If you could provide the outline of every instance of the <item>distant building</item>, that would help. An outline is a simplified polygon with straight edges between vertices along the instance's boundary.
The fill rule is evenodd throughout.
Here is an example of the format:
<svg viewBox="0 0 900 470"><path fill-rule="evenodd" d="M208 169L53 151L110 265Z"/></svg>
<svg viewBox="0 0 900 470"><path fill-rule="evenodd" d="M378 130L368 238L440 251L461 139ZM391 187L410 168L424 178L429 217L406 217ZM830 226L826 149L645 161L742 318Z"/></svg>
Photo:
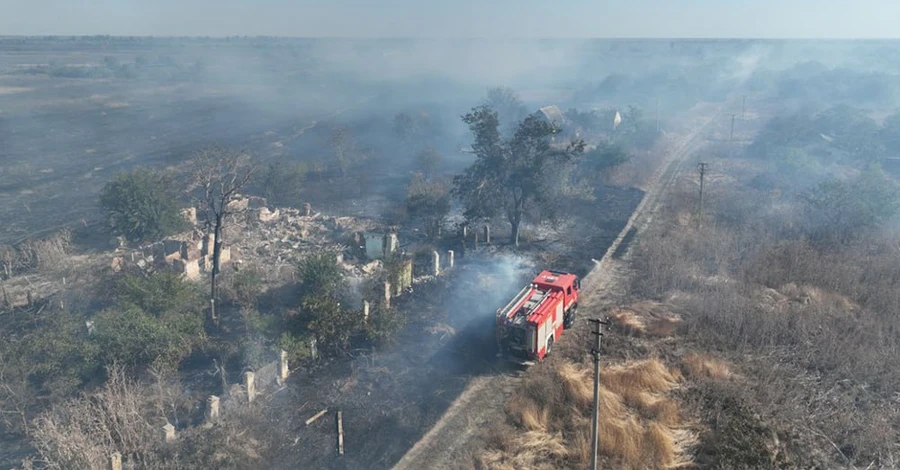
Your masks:
<svg viewBox="0 0 900 470"><path fill-rule="evenodd" d="M560 133L552 140L567 140L575 136L575 126L568 120L563 112L556 105L551 105L540 108L537 112L533 113L535 117L549 123L555 123L560 129Z"/></svg>

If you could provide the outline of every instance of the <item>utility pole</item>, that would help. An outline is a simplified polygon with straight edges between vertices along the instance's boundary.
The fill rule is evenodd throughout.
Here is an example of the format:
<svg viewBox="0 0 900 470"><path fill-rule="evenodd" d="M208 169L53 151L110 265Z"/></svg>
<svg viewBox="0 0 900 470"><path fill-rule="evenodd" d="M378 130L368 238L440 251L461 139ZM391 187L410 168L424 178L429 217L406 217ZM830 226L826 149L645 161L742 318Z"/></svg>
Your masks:
<svg viewBox="0 0 900 470"><path fill-rule="evenodd" d="M703 209L703 198L704 180L708 165L708 164L704 162L700 162L698 165L698 169L700 177L699 203L699 217L702 225Z"/></svg>
<svg viewBox="0 0 900 470"><path fill-rule="evenodd" d="M658 98L656 101L656 130L658 134L660 131L660 102Z"/></svg>
<svg viewBox="0 0 900 470"><path fill-rule="evenodd" d="M591 470L597 470L598 466L599 434L599 396L600 376L599 372L601 339L603 335L602 330L603 325L607 325L609 320L589 319L593 326L592 333L596 338L594 347L592 347L591 352L594 362L594 378L593 401L592 432L592 443Z"/></svg>
<svg viewBox="0 0 900 470"><path fill-rule="evenodd" d="M734 131L736 114L732 114L731 121L730 140L730 142L733 146L734 140Z"/></svg>

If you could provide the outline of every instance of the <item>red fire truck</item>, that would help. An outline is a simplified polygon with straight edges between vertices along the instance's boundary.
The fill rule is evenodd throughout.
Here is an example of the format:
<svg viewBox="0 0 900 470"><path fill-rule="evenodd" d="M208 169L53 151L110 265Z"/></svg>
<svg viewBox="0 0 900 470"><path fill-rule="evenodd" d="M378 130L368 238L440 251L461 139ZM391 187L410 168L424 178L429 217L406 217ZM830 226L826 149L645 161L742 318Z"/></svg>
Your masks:
<svg viewBox="0 0 900 470"><path fill-rule="evenodd" d="M536 277L505 306L497 310L497 337L500 355L508 359L524 362L540 361L551 352L554 342L558 340L564 329L569 329L574 323L577 310L580 281L575 274L557 271L545 270Z"/></svg>

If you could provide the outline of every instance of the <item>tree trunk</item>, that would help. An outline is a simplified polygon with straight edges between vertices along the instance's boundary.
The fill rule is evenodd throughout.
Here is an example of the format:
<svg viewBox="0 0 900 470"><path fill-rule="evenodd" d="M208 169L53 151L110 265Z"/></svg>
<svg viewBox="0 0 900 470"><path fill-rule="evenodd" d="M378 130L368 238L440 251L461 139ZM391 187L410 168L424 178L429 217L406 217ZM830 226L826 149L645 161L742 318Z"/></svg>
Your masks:
<svg viewBox="0 0 900 470"><path fill-rule="evenodd" d="M515 247L519 247L519 233L521 218L520 213L510 217L511 229L511 242Z"/></svg>
<svg viewBox="0 0 900 470"><path fill-rule="evenodd" d="M215 305L217 297L217 277L219 273L220 260L222 240L221 234L223 219L223 215L216 215L214 231L214 241L212 258L211 281L210 304L210 313L211 319L215 325L218 325L219 319Z"/></svg>

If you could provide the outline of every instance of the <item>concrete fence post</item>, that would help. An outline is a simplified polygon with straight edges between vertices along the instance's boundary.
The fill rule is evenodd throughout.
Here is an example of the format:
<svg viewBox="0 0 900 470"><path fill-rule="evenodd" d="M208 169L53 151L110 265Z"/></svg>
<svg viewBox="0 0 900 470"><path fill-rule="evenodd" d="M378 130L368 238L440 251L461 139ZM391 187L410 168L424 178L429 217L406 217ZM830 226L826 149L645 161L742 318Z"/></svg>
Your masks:
<svg viewBox="0 0 900 470"><path fill-rule="evenodd" d="M478 249L479 239L479 235L477 231L474 231L473 246L473 251L477 251Z"/></svg>
<svg viewBox="0 0 900 470"><path fill-rule="evenodd" d="M368 301L363 301L363 323L367 323L369 317L370 311L370 305Z"/></svg>
<svg viewBox="0 0 900 470"><path fill-rule="evenodd" d="M438 251L433 251L433 275L437 277L440 273L440 255Z"/></svg>
<svg viewBox="0 0 900 470"><path fill-rule="evenodd" d="M454 259L455 254L454 250L448 250L447 254L448 258L448 262L447 264L448 268L453 268L455 260Z"/></svg>
<svg viewBox="0 0 900 470"><path fill-rule="evenodd" d="M171 423L167 423L167 424L163 426L164 436L164 443L171 443L176 440L176 436L175 427Z"/></svg>
<svg viewBox="0 0 900 470"><path fill-rule="evenodd" d="M122 456L119 452L115 452L110 455L110 470L122 470Z"/></svg>
<svg viewBox="0 0 900 470"><path fill-rule="evenodd" d="M317 359L317 340L313 337L310 341L310 353L311 357L313 360Z"/></svg>
<svg viewBox="0 0 900 470"><path fill-rule="evenodd" d="M283 385L286 381L289 376L290 371L289 368L288 355L286 351L280 349L279 360L279 369L278 384Z"/></svg>
<svg viewBox="0 0 900 470"><path fill-rule="evenodd" d="M218 421L220 413L220 398L214 395L210 395L207 400L207 423L213 423Z"/></svg>
<svg viewBox="0 0 900 470"><path fill-rule="evenodd" d="M484 241L485 245L490 244L490 227L486 225L484 227Z"/></svg>
<svg viewBox="0 0 900 470"><path fill-rule="evenodd" d="M387 281L385 282L384 283L384 298L385 306L390 309L391 295L391 283Z"/></svg>
<svg viewBox="0 0 900 470"><path fill-rule="evenodd" d="M247 393L248 403L252 403L254 401L256 393L255 382L255 375L253 371L248 371L244 373L244 383Z"/></svg>

